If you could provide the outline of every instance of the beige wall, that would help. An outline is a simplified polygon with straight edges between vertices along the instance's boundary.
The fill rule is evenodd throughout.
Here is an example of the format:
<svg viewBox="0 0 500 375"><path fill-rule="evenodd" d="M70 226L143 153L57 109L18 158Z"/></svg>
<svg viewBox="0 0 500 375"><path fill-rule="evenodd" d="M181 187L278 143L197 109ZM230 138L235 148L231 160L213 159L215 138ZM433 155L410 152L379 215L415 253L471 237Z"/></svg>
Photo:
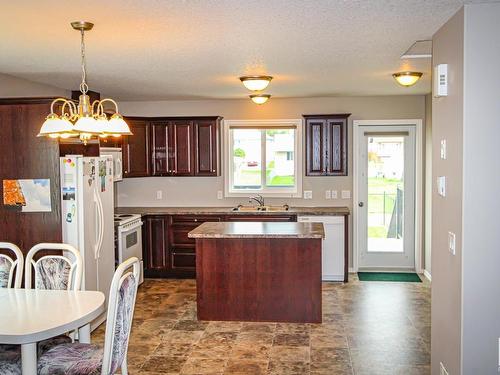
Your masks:
<svg viewBox="0 0 500 375"><path fill-rule="evenodd" d="M432 193L432 309L432 374L439 375L439 362L444 364L450 374L460 374L461 342L461 304L462 230L462 171L463 113L464 13L462 9L447 22L433 37L433 65L447 62L449 78L449 96L440 98L433 98L432 109L432 142L433 146L432 181L435 182L438 176L447 176L447 189L445 198L438 196L435 187ZM448 250L448 230L456 233L456 254L454 257ZM443 138L447 140L447 160L440 160L440 142Z"/></svg>
<svg viewBox="0 0 500 375"><path fill-rule="evenodd" d="M431 274L431 251L432 245L431 241L432 225L432 150L433 146L432 141L432 95L428 94L425 98L425 132L424 136L425 142L425 164L424 181L425 187L424 192L424 226L423 224L424 232L424 237L423 241L424 247L424 268L430 276Z"/></svg>
<svg viewBox="0 0 500 375"><path fill-rule="evenodd" d="M48 85L42 84L0 73L0 98L19 97L40 97L61 96L68 97L72 94L70 91Z"/></svg>
<svg viewBox="0 0 500 375"><path fill-rule="evenodd" d="M287 203L296 206L347 206L352 208L352 199L325 200L325 190L338 190L339 198L341 190L352 190L352 120L371 119L425 119L425 96L380 96L378 97L347 97L272 99L263 106L257 106L248 99L231 100L181 101L147 102L120 102L120 109L124 114L132 116L171 116L220 115L227 119L272 119L301 118L303 114L338 113L352 113L349 123L349 175L345 177L304 177L303 182L303 190L313 190L313 200L305 200L300 198L286 199L269 199L268 201L276 204ZM222 200L217 200L217 190L224 190L223 177L215 178L181 178L156 177L146 178L128 179L117 184L117 206L233 206L247 201L240 198L226 198ZM156 190L163 190L163 200L156 200ZM352 264L352 254L349 262Z"/></svg>

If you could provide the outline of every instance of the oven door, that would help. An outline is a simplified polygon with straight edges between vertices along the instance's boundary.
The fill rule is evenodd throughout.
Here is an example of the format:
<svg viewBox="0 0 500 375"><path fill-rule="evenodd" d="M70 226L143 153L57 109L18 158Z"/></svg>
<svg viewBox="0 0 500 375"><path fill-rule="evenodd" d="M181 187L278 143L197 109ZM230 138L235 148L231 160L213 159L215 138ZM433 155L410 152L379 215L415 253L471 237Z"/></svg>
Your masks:
<svg viewBox="0 0 500 375"><path fill-rule="evenodd" d="M140 283L144 282L143 281L143 272L144 268L143 265L142 242L142 229L141 231L142 222L141 222L134 226L128 227L125 229L118 227L119 232L118 239L118 263L120 264L126 260L131 257L136 257L140 260L141 268Z"/></svg>

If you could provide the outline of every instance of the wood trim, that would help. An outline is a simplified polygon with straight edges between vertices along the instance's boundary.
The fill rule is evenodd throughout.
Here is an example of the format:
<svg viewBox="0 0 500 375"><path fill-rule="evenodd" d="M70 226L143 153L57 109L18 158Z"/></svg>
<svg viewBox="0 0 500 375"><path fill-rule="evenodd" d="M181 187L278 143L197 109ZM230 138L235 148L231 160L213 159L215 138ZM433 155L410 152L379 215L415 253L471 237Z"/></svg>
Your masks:
<svg viewBox="0 0 500 375"><path fill-rule="evenodd" d="M54 100L61 97L16 97L12 98L0 98L0 105L11 105L32 104L49 104ZM70 99L65 97L60 96L65 99L72 100Z"/></svg>
<svg viewBox="0 0 500 375"><path fill-rule="evenodd" d="M327 118L336 119L340 119L347 118L352 115L350 114L352 113L346 113L344 114L317 114L311 115L303 114L302 116L307 119Z"/></svg>

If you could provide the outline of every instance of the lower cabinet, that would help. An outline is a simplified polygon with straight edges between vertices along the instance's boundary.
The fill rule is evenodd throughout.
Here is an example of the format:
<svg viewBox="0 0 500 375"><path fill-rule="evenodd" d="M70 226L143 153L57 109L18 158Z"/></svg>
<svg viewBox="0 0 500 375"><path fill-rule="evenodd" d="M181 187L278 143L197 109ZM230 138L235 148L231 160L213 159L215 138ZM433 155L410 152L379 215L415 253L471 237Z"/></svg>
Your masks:
<svg viewBox="0 0 500 375"><path fill-rule="evenodd" d="M145 217L143 228L143 242L144 276L148 278L196 278L196 263L195 240L187 237L189 232L204 222L233 221L270 221L274 222L297 221L296 215L267 215L263 216L249 215L153 215Z"/></svg>

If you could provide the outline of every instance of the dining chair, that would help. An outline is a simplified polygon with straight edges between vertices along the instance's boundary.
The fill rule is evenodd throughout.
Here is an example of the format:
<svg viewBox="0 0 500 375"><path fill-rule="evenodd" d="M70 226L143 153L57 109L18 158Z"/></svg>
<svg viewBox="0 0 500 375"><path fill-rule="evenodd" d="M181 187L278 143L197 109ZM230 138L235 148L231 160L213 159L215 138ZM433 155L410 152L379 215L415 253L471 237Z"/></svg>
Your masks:
<svg viewBox="0 0 500 375"><path fill-rule="evenodd" d="M71 245L62 243L41 243L32 247L26 256L25 267L25 288L32 288L32 266L34 270L34 289L40 289L63 290L80 290L83 272L83 261L80 252ZM37 253L44 250L58 250L63 252L63 255L44 255L35 261L34 258ZM73 259L70 259L70 254Z"/></svg>
<svg viewBox="0 0 500 375"><path fill-rule="evenodd" d="M38 375L44 375L92 375L101 374L110 375L121 369L121 374L127 375L127 353L140 273L140 263L137 257L132 257L119 265L114 274L110 289L108 306L104 347L92 344L68 343L58 345L50 349L39 358L38 365Z"/></svg>
<svg viewBox="0 0 500 375"><path fill-rule="evenodd" d="M0 254L0 288L21 288L22 277L24 262L24 258L22 253L20 249L14 244L7 242L0 242L0 249L10 250L8 251L14 256L10 256L6 254ZM15 278L13 283L14 274L15 274Z"/></svg>

